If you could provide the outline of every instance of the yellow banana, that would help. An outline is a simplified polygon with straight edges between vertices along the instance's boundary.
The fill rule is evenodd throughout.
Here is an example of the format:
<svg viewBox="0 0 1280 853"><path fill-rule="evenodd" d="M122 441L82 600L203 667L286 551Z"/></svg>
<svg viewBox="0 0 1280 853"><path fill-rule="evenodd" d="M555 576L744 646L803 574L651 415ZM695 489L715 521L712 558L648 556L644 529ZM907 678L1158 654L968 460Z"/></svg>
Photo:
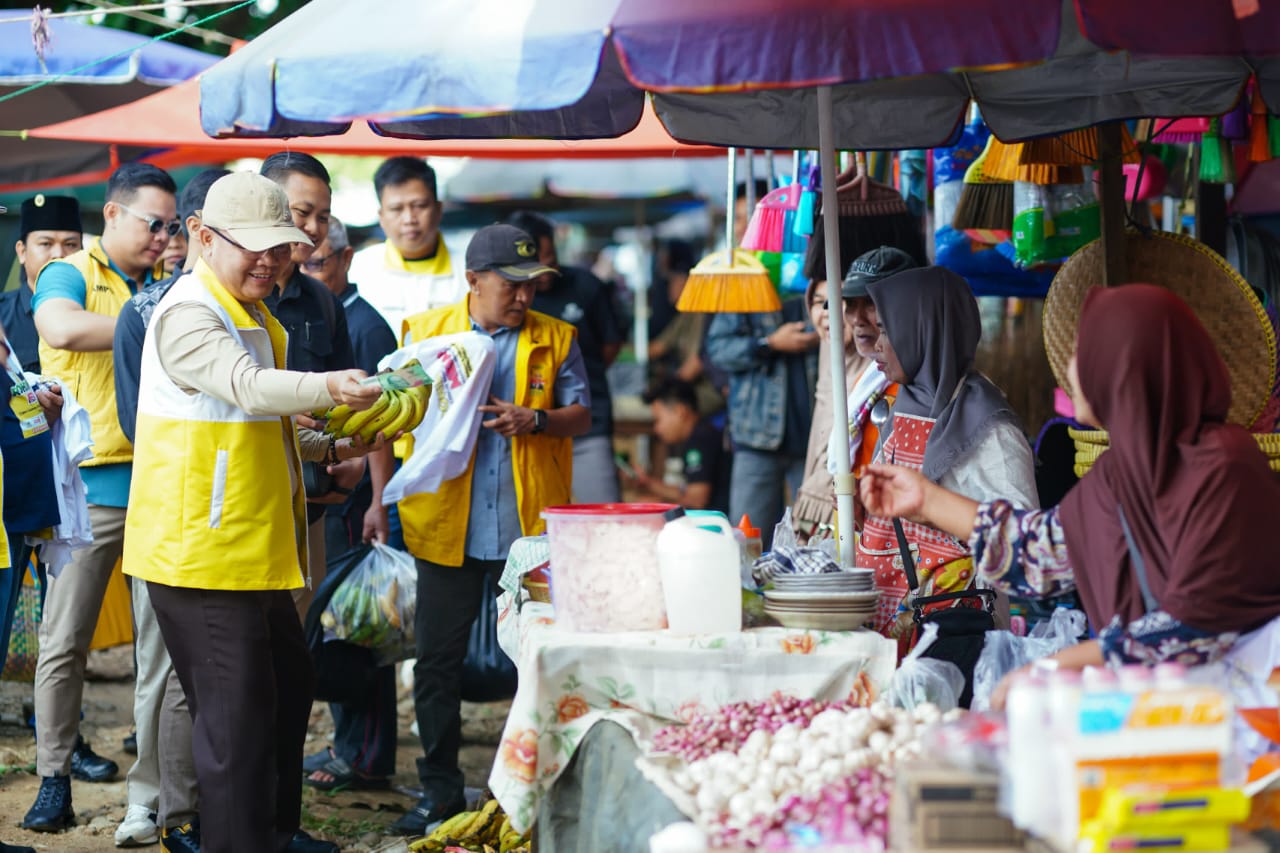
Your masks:
<svg viewBox="0 0 1280 853"><path fill-rule="evenodd" d="M442 842L448 837L456 832L458 828L474 817L474 813L470 812L462 812L444 821L431 832L427 837L429 841L438 841Z"/></svg>
<svg viewBox="0 0 1280 853"><path fill-rule="evenodd" d="M396 417L389 422L382 430L387 439L391 439L400 431L406 429L415 412L414 396L404 391L395 392L399 402L399 409Z"/></svg>
<svg viewBox="0 0 1280 853"><path fill-rule="evenodd" d="M359 432L360 439L366 444L372 443L376 438L378 432L386 430L387 426L399 417L403 407L403 398L401 394L394 392L387 392L384 396L388 397L388 402L381 413L365 425Z"/></svg>
<svg viewBox="0 0 1280 853"><path fill-rule="evenodd" d="M339 434L343 437L349 437L355 435L376 418L385 410L390 401L390 397L384 392L369 409L355 413L346 420Z"/></svg>
<svg viewBox="0 0 1280 853"><path fill-rule="evenodd" d="M343 426L346 422L354 413L348 405L337 405L327 410L323 416L326 422L324 428L324 433L335 435L339 434Z"/></svg>
<svg viewBox="0 0 1280 853"><path fill-rule="evenodd" d="M409 395L413 410L412 414L404 428L407 432L416 429L425 416L429 402L430 386L424 385L410 389Z"/></svg>

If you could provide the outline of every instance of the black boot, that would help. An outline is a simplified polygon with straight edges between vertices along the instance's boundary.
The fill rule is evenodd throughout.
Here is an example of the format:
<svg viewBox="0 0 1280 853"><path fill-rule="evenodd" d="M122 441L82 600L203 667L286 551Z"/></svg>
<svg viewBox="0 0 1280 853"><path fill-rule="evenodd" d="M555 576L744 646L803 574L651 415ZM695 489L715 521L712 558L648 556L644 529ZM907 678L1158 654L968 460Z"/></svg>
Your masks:
<svg viewBox="0 0 1280 853"><path fill-rule="evenodd" d="M11 845L0 842L0 853L36 853L34 848L27 846L23 846Z"/></svg>
<svg viewBox="0 0 1280 853"><path fill-rule="evenodd" d="M36 801L23 819L22 828L39 832L60 832L74 824L74 812L72 806L71 781L69 776L42 777L41 785Z"/></svg>
<svg viewBox="0 0 1280 853"><path fill-rule="evenodd" d="M94 783L111 782L118 774L119 768L116 762L96 754L90 747L89 743L78 735L76 745L73 751L70 766L71 776L82 781Z"/></svg>

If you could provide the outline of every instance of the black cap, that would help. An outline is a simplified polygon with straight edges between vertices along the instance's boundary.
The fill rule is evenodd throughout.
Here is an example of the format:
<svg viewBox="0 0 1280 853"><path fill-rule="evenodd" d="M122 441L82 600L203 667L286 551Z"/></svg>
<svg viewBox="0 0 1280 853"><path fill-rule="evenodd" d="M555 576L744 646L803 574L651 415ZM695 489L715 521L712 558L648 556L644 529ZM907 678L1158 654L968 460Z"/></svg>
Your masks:
<svg viewBox="0 0 1280 853"><path fill-rule="evenodd" d="M906 270L917 268L918 264L912 256L906 252L891 246L882 246L860 256L852 262L842 283L841 292L842 299L849 299L868 296L867 285Z"/></svg>
<svg viewBox="0 0 1280 853"><path fill-rule="evenodd" d="M19 235L18 240L25 240L32 231L63 231L81 233L82 229L79 205L75 197L39 194L22 202L20 210Z"/></svg>
<svg viewBox="0 0 1280 853"><path fill-rule="evenodd" d="M527 233L511 225L495 224L480 229L472 238L466 252L466 269L470 271L493 271L512 281L528 281L547 273L556 273L555 269L539 262L537 245Z"/></svg>
<svg viewBox="0 0 1280 853"><path fill-rule="evenodd" d="M683 508L678 506L666 511L663 514L664 521L668 522L676 520L685 516L686 512Z"/></svg>

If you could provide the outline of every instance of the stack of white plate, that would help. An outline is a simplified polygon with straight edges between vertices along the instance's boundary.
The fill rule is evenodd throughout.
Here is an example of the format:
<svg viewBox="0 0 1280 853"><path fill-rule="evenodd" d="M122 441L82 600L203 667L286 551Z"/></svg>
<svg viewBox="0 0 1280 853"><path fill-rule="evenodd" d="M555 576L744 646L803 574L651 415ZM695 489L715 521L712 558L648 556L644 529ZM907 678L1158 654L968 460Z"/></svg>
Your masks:
<svg viewBox="0 0 1280 853"><path fill-rule="evenodd" d="M764 611L785 627L840 631L859 628L874 617L878 598L871 570L852 570L833 573L784 575L775 576L773 589L765 591Z"/></svg>

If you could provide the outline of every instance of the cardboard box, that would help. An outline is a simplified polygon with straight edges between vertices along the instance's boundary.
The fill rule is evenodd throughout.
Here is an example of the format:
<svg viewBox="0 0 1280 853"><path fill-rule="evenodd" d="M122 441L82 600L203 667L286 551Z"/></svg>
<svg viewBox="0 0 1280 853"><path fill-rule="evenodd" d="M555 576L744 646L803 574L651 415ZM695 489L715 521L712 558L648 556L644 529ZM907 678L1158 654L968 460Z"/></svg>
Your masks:
<svg viewBox="0 0 1280 853"><path fill-rule="evenodd" d="M890 807L889 841L892 850L915 853L995 853L999 851L1020 851L1024 849L1025 835L997 810L998 778L996 774L977 773L936 764L910 763L898 767Z"/></svg>

